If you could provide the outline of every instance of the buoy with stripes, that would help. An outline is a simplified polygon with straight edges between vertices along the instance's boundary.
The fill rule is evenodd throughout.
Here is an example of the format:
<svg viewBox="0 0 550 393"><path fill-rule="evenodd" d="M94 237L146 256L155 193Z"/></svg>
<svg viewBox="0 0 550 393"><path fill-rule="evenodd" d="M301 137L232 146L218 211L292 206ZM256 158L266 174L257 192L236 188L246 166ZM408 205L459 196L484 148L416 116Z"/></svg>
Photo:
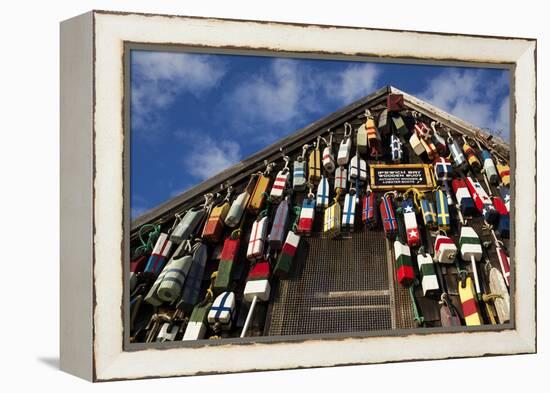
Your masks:
<svg viewBox="0 0 550 393"><path fill-rule="evenodd" d="M329 173L333 173L335 170L335 161L334 156L332 152L332 144L333 134L331 131L329 134L329 139L328 143L325 139L326 146L323 150L322 160L323 168Z"/></svg>
<svg viewBox="0 0 550 393"><path fill-rule="evenodd" d="M328 179L324 176L322 176L317 188L316 201L316 206L317 210L323 210L328 207L329 203L329 184Z"/></svg>
<svg viewBox="0 0 550 393"><path fill-rule="evenodd" d="M486 221L490 224L495 224L498 220L499 216L491 200L486 192L478 181L472 177L468 176L466 179L466 184L471 195L475 205L477 209L482 215L485 221Z"/></svg>
<svg viewBox="0 0 550 393"><path fill-rule="evenodd" d="M150 273L156 277L161 272L165 265L168 256L171 250L172 245L172 241L169 240L168 234L164 233L160 233L152 252L145 267L144 272Z"/></svg>
<svg viewBox="0 0 550 393"><path fill-rule="evenodd" d="M497 170L499 174L501 180L501 184L504 186L508 187L510 184L510 169L509 165L498 162L497 165Z"/></svg>
<svg viewBox="0 0 550 393"><path fill-rule="evenodd" d="M270 249L274 251L280 250L283 245L285 238L288 224L289 216L289 208L288 197L279 203L276 210L270 232L268 238L268 244Z"/></svg>
<svg viewBox="0 0 550 393"><path fill-rule="evenodd" d="M346 229L353 232L355 223L355 216L357 200L356 190L352 188L349 193L345 194L344 204L344 208L342 214L343 214L342 219L342 228Z"/></svg>
<svg viewBox="0 0 550 393"><path fill-rule="evenodd" d="M324 213L323 228L323 232L329 234L330 237L333 238L337 237L340 233L341 227L341 216L342 218L341 207L339 201L339 196L343 189L337 189L336 194L331 205L326 209Z"/></svg>
<svg viewBox="0 0 550 393"><path fill-rule="evenodd" d="M365 125L366 130L367 134L367 140L369 149L369 155L374 159L378 160L383 154L382 148L381 137L377 129L372 115L369 110L365 110L365 114L367 118Z"/></svg>
<svg viewBox="0 0 550 393"><path fill-rule="evenodd" d="M208 313L207 319L209 324L213 327L218 324L222 330L230 330L232 326L236 304L234 292L230 291L226 291L218 295L215 299Z"/></svg>
<svg viewBox="0 0 550 393"><path fill-rule="evenodd" d="M478 296L478 300L481 296L481 291L476 263L482 259L483 252L480 240L477 234L473 228L468 226L462 226L460 233L459 245L461 256L464 261L470 261L472 272L474 276L475 291Z"/></svg>
<svg viewBox="0 0 550 393"><path fill-rule="evenodd" d="M402 143L400 139L395 135L391 133L390 140L391 160L395 163L399 163L402 161L403 157L403 152Z"/></svg>
<svg viewBox="0 0 550 393"><path fill-rule="evenodd" d="M207 327L207 317L213 302L207 301L198 304L194 307L186 327L182 341L186 341L203 339L206 333Z"/></svg>
<svg viewBox="0 0 550 393"><path fill-rule="evenodd" d="M351 140L352 129L351 124L346 122L344 125L344 137L340 144L337 156L337 164L341 166L346 165L350 159L351 145L352 141Z"/></svg>
<svg viewBox="0 0 550 393"><path fill-rule="evenodd" d="M366 194L363 198L362 209L362 222L369 228L373 228L377 225L377 221L376 202L375 194L371 191L370 186L367 186Z"/></svg>
<svg viewBox="0 0 550 393"><path fill-rule="evenodd" d="M441 190L437 189L434 193L436 203L437 215L437 225L440 230L446 231L450 229L451 222L450 221L449 207L447 201L445 193Z"/></svg>
<svg viewBox="0 0 550 393"><path fill-rule="evenodd" d="M460 210L463 214L468 216L472 215L476 212L476 208L465 181L459 178L452 179L452 187L456 197Z"/></svg>
<svg viewBox="0 0 550 393"><path fill-rule="evenodd" d="M268 220L268 216L259 216L253 223L252 227L249 241L247 249L247 259L251 261L255 261L263 256L264 248L267 232Z"/></svg>
<svg viewBox="0 0 550 393"><path fill-rule="evenodd" d="M466 169L468 164L464 155L460 147L455 139L449 133L449 137L447 141L453 159L453 163L454 167L462 170Z"/></svg>
<svg viewBox="0 0 550 393"><path fill-rule="evenodd" d="M457 255L457 248L453 240L449 237L443 232L436 236L434 249L435 251L435 261L441 263L445 264L449 264L454 263Z"/></svg>
<svg viewBox="0 0 550 393"><path fill-rule="evenodd" d="M352 158L350 162L349 174L350 180L355 180L357 177L361 182L365 182L367 179L367 166L366 161L361 158L357 153Z"/></svg>
<svg viewBox="0 0 550 393"><path fill-rule="evenodd" d="M316 202L314 194L310 191L308 195L303 201L299 220L297 228L297 233L308 236L312 233L315 214L315 210Z"/></svg>
<svg viewBox="0 0 550 393"><path fill-rule="evenodd" d="M334 187L335 193L338 189L345 190L347 187L347 171L345 167L341 166L340 166L336 168L334 182Z"/></svg>
<svg viewBox="0 0 550 393"><path fill-rule="evenodd" d="M294 258L296 254L299 245L300 239L300 235L294 232L294 228L288 232L285 242L279 255L274 270L274 275L282 279L287 278L291 270Z"/></svg>
<svg viewBox="0 0 550 393"><path fill-rule="evenodd" d="M293 163L293 181L292 186L295 191L303 191L306 187L306 169L305 156L307 152L309 146L307 144L302 147L302 155L297 158Z"/></svg>
<svg viewBox="0 0 550 393"><path fill-rule="evenodd" d="M427 140L431 139L432 135L432 130L423 122L419 120L417 120L414 126L414 130L420 139L421 138ZM419 114L415 113L415 114L418 119Z"/></svg>
<svg viewBox="0 0 550 393"><path fill-rule="evenodd" d="M215 293L220 293L229 289L232 282L232 274L235 266L238 260L238 255L241 242L241 230L237 229L232 232L230 236L225 239L222 249L218 266L218 272L213 285L213 289Z"/></svg>
<svg viewBox="0 0 550 393"><path fill-rule="evenodd" d="M481 317L479 311L471 278L467 276L458 284L458 290L466 326L478 326L482 324Z"/></svg>
<svg viewBox="0 0 550 393"><path fill-rule="evenodd" d="M289 176L290 175L288 166L289 162L289 157L283 155L283 160L286 162L282 170L277 173L274 183L271 189L270 196L274 203L278 203L283 197L285 191L287 187Z"/></svg>
<svg viewBox="0 0 550 393"><path fill-rule="evenodd" d="M467 143L466 139L463 135L464 144L463 145L463 150L466 157L469 165L472 169L476 171L480 171L481 169L481 164L477 156L477 152L475 150L471 145Z"/></svg>
<svg viewBox="0 0 550 393"><path fill-rule="evenodd" d="M417 263L420 274L422 288L424 296L433 296L434 294L439 292L439 286L432 257L428 254L424 252L422 246L417 256Z"/></svg>
<svg viewBox="0 0 550 393"><path fill-rule="evenodd" d="M490 154L487 150L483 149L481 152L481 156L483 160L483 170L488 179L491 184L496 185L500 182L500 178L495 165Z"/></svg>
<svg viewBox="0 0 550 393"><path fill-rule="evenodd" d="M308 182L315 184L320 180L321 176L321 163L320 140L320 136L314 144L314 149L310 153L309 157L308 174Z"/></svg>
<svg viewBox="0 0 550 393"><path fill-rule="evenodd" d="M224 223L228 213L231 206L230 199L232 191L232 187L228 187L226 195L222 203L215 206L211 209L208 219L203 229L202 238L206 241L213 243L217 243L220 239L225 224Z"/></svg>
<svg viewBox="0 0 550 393"><path fill-rule="evenodd" d="M390 239L393 239L397 233L397 223L395 213L391 196L389 196L393 193L387 193L382 196L380 204L380 209L383 226L386 237Z"/></svg>
<svg viewBox="0 0 550 393"><path fill-rule="evenodd" d="M263 301L268 301L271 293L271 287L269 282L270 272L270 265L268 260L264 260L253 265L248 275L244 290L244 300L251 303L247 317L240 336L241 338L246 336L247 331L254 312L255 306L258 300Z"/></svg>
<svg viewBox="0 0 550 393"><path fill-rule="evenodd" d="M410 247L407 243L407 235L403 215L399 214L396 218L397 232L397 237L394 243L394 250L397 282L401 285L406 286L410 286L415 281L415 276L411 253Z"/></svg>

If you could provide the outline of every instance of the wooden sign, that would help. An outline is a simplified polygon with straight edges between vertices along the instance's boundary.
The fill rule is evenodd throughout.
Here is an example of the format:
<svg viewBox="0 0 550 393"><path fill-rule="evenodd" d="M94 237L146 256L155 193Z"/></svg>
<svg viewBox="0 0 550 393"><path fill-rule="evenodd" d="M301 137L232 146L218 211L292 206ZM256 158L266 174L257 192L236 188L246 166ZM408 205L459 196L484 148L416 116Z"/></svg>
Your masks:
<svg viewBox="0 0 550 393"><path fill-rule="evenodd" d="M431 165L423 164L397 164L393 165L381 164L370 164L370 185L372 190L404 190L413 187L424 190L435 188L435 184L431 170Z"/></svg>

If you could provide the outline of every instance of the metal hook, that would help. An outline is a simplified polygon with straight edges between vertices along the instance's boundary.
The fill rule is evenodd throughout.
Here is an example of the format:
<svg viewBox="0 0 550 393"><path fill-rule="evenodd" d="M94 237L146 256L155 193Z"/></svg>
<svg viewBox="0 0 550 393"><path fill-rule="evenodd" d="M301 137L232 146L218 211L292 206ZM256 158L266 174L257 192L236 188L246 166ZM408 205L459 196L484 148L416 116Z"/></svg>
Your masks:
<svg viewBox="0 0 550 393"><path fill-rule="evenodd" d="M345 121L344 128L344 138L349 138L351 136L352 132L352 127L350 123L346 122Z"/></svg>

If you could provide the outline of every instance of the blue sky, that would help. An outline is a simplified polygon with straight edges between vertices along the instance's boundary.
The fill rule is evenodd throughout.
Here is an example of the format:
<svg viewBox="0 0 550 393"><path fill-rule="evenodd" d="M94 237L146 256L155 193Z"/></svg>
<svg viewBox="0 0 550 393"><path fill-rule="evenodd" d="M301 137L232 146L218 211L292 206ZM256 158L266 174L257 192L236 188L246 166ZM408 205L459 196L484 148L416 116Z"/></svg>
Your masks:
<svg viewBox="0 0 550 393"><path fill-rule="evenodd" d="M278 58L254 56L197 54L147 51L131 51L131 206L133 218L153 208L279 139L377 89L389 84L429 102L477 126L500 131L506 140L509 136L509 74L506 70L437 66Z"/></svg>

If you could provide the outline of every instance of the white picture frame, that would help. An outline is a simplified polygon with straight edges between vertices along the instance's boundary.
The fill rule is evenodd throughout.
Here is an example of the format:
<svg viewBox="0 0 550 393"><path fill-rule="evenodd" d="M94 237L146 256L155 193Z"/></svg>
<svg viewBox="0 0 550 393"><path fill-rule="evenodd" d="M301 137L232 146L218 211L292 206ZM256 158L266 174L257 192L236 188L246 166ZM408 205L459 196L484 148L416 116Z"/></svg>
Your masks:
<svg viewBox="0 0 550 393"><path fill-rule="evenodd" d="M61 23L61 365L63 370L92 381L99 381L328 366L536 352L536 83L536 39L474 36L266 22L92 11ZM144 348L125 348L123 306L123 264L128 225L124 202L128 186L125 177L125 150L124 66L125 43L136 43L199 48L205 51L257 51L317 58L327 57L444 63L465 62L511 66L512 71L511 98L513 104L511 150L513 178L511 186L513 206L522 213L510 212L513 225L514 310L512 328L498 331L486 330L446 332L433 331L380 337L331 337L297 340L233 342L158 349Z"/></svg>

